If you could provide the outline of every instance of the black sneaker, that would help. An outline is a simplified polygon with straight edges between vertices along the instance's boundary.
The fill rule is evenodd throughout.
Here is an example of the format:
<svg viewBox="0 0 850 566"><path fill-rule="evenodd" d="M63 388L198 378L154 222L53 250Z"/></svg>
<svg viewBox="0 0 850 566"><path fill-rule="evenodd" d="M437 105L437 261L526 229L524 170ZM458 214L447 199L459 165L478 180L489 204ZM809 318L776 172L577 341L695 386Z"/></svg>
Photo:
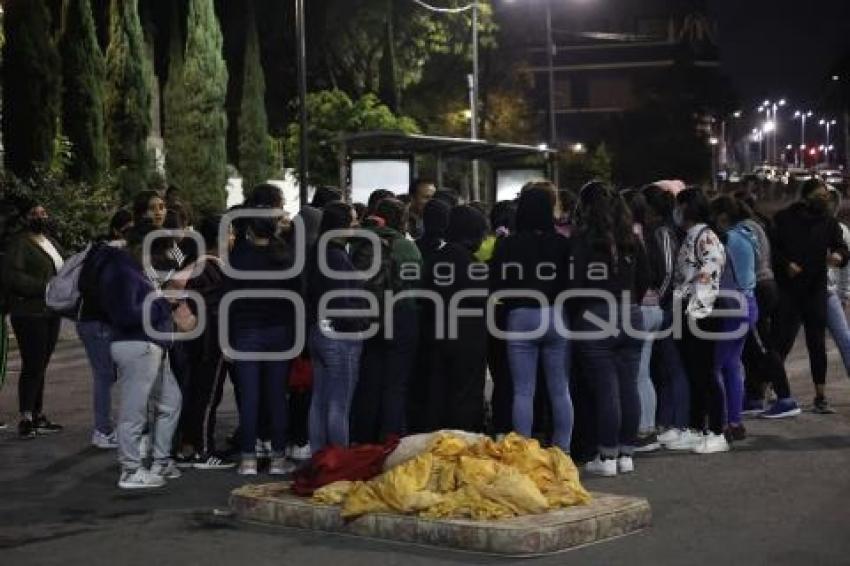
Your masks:
<svg viewBox="0 0 850 566"><path fill-rule="evenodd" d="M198 463L202 461L200 455L196 453L191 453L193 454L187 455L179 454L174 457L174 461L177 467L181 469L189 469L194 467Z"/></svg>
<svg viewBox="0 0 850 566"><path fill-rule="evenodd" d="M642 436L639 436L636 442L634 449L635 453L647 453L659 450L661 446L655 433Z"/></svg>
<svg viewBox="0 0 850 566"><path fill-rule="evenodd" d="M18 434L19 438L24 439L31 439L37 436L36 428L32 420L25 419L20 421L18 425Z"/></svg>
<svg viewBox="0 0 850 566"><path fill-rule="evenodd" d="M745 427L742 425L731 425L725 430L724 434L726 438L727 442L736 442L745 440L747 435Z"/></svg>
<svg viewBox="0 0 850 566"><path fill-rule="evenodd" d="M44 415L40 415L35 422L35 428L38 434L50 434L60 432L65 428L63 426L52 422Z"/></svg>
<svg viewBox="0 0 850 566"><path fill-rule="evenodd" d="M813 412L819 414L834 414L837 412L831 406L825 397L815 397L813 404Z"/></svg>
<svg viewBox="0 0 850 566"><path fill-rule="evenodd" d="M202 455L198 455L198 462L194 464L194 468L200 470L222 470L231 469L236 467L236 462L232 461L225 457L219 455L211 454L206 456Z"/></svg>

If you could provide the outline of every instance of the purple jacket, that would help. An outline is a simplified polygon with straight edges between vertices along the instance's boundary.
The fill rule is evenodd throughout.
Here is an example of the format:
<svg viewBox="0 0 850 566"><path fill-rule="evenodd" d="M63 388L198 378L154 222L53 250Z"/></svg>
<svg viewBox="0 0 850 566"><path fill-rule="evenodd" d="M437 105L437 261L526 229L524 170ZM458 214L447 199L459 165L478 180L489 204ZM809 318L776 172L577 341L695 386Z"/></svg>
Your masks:
<svg viewBox="0 0 850 566"><path fill-rule="evenodd" d="M112 342L135 341L151 342L166 347L171 347L171 341L154 340L146 334L143 322L143 306L146 296L156 290L153 284L133 257L123 250L104 248L104 256L99 258L102 262L99 271L98 282L100 306L107 316L112 332ZM171 305L165 298L157 298L150 306L150 323L152 328L162 333L174 331Z"/></svg>

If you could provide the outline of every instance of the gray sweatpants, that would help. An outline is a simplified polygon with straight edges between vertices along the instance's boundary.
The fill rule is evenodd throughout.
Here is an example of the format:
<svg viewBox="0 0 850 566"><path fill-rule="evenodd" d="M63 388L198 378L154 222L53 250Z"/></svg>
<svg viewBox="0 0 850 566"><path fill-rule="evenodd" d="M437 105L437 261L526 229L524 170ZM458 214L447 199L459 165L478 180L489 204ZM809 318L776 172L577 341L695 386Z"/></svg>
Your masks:
<svg viewBox="0 0 850 566"><path fill-rule="evenodd" d="M152 343L137 341L112 342L111 349L112 358L117 366L120 401L117 430L119 462L125 470L135 470L141 466L143 456L140 452L141 438L148 420L148 408L151 404L156 414L150 430L153 446L154 463L166 463L170 457L173 436L179 421L182 396L163 348Z"/></svg>

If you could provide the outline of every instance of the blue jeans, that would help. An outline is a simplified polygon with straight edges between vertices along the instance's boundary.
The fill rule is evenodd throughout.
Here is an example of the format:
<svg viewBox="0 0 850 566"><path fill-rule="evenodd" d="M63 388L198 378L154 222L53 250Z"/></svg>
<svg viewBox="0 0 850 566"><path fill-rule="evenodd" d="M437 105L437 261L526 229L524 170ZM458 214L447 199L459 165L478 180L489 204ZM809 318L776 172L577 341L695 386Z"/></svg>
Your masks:
<svg viewBox="0 0 850 566"><path fill-rule="evenodd" d="M318 326L313 326L310 337L310 352L313 368L313 384L311 404L309 414L309 437L311 449L315 452L329 445L347 447L349 443L349 426L350 410L359 372L359 366L363 345L362 340L340 340L327 337Z"/></svg>
<svg viewBox="0 0 850 566"><path fill-rule="evenodd" d="M829 332L838 348L843 361L846 372L850 377L850 329L844 309L838 296L835 292L828 292L827 299L827 325Z"/></svg>
<svg viewBox="0 0 850 566"><path fill-rule="evenodd" d="M663 427L670 428L686 429L690 424L691 389L689 379L683 363L680 351L672 334L655 340L654 347L658 362L657 367L657 397L658 401L657 418L657 424ZM665 309L659 332L667 331L671 327L672 321L672 311Z"/></svg>
<svg viewBox="0 0 850 566"><path fill-rule="evenodd" d="M592 313L606 321L616 321L617 335L591 340L579 340L576 345L582 362L582 369L587 372L594 393L597 423L598 452L602 457L614 458L620 455L630 455L634 452L640 419L641 408L637 385L642 345L641 341L623 331L622 306L618 305L619 313L609 313L609 304L604 303L587 306L575 319L574 326L579 332L595 332L600 330L598 326L584 318L584 313ZM628 310L632 329L642 329L643 319L640 307L634 306Z"/></svg>
<svg viewBox="0 0 850 566"><path fill-rule="evenodd" d="M641 412L639 428L640 433L655 433L656 424L657 396L651 373L651 366L654 337L650 337L642 342L638 378L638 390L641 406ZM663 322L663 310L658 306L640 306L643 323L641 329L645 332L655 332L659 330Z"/></svg>
<svg viewBox="0 0 850 566"><path fill-rule="evenodd" d="M549 322L542 337L534 339L507 339L508 358L513 384L513 425L516 432L527 437L531 437L534 418L533 409L539 357L542 355L544 373L551 401L553 417L553 443L569 454L573 423L573 409L569 391L569 379L567 362L569 357L569 346L566 338L557 332L555 320L563 320L562 312L552 307L545 307L549 314ZM533 332L541 326L544 309L536 308L516 308L509 312L507 318L507 332Z"/></svg>
<svg viewBox="0 0 850 566"><path fill-rule="evenodd" d="M116 371L110 350L112 333L110 328L107 324L97 321L78 322L76 326L77 332L85 348L93 374L93 401L95 430L107 436L113 432L113 426L111 418L111 388L116 379Z"/></svg>
<svg viewBox="0 0 850 566"><path fill-rule="evenodd" d="M287 440L288 408L287 395L290 360L283 361L234 361L233 367L240 390L239 410L240 416L240 446L243 457L255 457L260 405L265 402L270 421L272 450L275 456L284 456ZM258 329L241 330L234 336L234 349L244 352L260 352L279 353L291 348L292 328L282 326Z"/></svg>

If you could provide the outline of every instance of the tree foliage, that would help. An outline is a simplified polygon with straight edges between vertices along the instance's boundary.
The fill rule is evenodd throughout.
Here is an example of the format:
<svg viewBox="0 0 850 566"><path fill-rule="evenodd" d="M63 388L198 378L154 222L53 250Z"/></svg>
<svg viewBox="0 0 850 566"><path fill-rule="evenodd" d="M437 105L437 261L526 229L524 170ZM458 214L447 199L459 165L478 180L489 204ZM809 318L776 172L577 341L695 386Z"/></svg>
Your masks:
<svg viewBox="0 0 850 566"><path fill-rule="evenodd" d="M78 180L92 181L105 172L108 166L108 161L103 110L104 101L105 63L97 41L91 7L89 0L69 0L65 6L64 27L60 43L63 76L62 93L62 131L72 145L72 153L69 171L71 177Z"/></svg>
<svg viewBox="0 0 850 566"><path fill-rule="evenodd" d="M79 182L70 179L61 171L37 167L31 175L25 179L18 178L9 172L0 172L0 239L0 250L11 235L22 227L15 204L19 202L34 201L43 205L49 212L55 234L64 248L68 250L79 250L106 230L111 215L118 205L114 188L114 181L109 174L103 175L94 182Z"/></svg>
<svg viewBox="0 0 850 566"><path fill-rule="evenodd" d="M187 93L183 83L185 42L181 30L181 11L178 2L174 2L171 7L170 34L169 38L168 77L163 94L163 136L167 175L170 180L187 178L190 174L186 169L187 163L181 157L181 144L187 143L184 134L186 127L184 123L186 118Z"/></svg>
<svg viewBox="0 0 850 566"><path fill-rule="evenodd" d="M435 14L410 1L402 2L383 0L326 0L318 4L323 6L322 48L324 56L322 77L328 87L344 90L356 98L368 93L379 93L382 84L389 85L385 92L391 93L397 90L403 93L421 81L428 65L437 54L464 61L468 69L471 59L471 12L456 14ZM481 16L480 23L481 43L485 48L494 44L495 27L493 23L490 1L480 1ZM457 7L469 4L464 0L451 0L440 4L445 7ZM394 101L384 98L388 104Z"/></svg>
<svg viewBox="0 0 850 566"><path fill-rule="evenodd" d="M268 129L268 121L265 106L265 82L261 59L260 45L254 11L250 10L246 40L243 87L238 125L239 137L239 167L243 180L243 186L249 190L262 182L268 180L273 170L273 160Z"/></svg>
<svg viewBox="0 0 850 566"><path fill-rule="evenodd" d="M705 116L729 114L734 107L734 97L727 79L716 72L680 62L667 72L651 76L647 83L637 89L643 96L638 108L624 115L614 132L608 136L612 140L614 177L620 184L637 185L660 179L675 178L693 182L710 179L711 150L704 127Z"/></svg>
<svg viewBox="0 0 850 566"><path fill-rule="evenodd" d="M3 21L5 42L3 46L3 102L2 125L6 167L15 174L25 178L31 175L39 165L47 165L52 157L60 106L60 61L56 47L51 37L51 24L49 12L44 0L9 0L3 3L4 11Z"/></svg>
<svg viewBox="0 0 850 566"><path fill-rule="evenodd" d="M147 56L138 10L138 0L112 0L110 12L110 42L107 52L107 133L111 166L119 172L120 186L126 199L145 188L152 162L147 146L151 125L151 88L149 80L152 73Z"/></svg>
<svg viewBox="0 0 850 566"><path fill-rule="evenodd" d="M338 137L344 133L353 133L371 130L390 130L414 133L419 131L416 121L404 116L397 116L373 94L368 94L353 101L347 94L339 90L310 93L307 100L310 167L310 184L315 185L339 185L338 164L336 150ZM288 126L284 149L286 166L298 169L300 125L296 122Z"/></svg>
<svg viewBox="0 0 850 566"><path fill-rule="evenodd" d="M226 203L227 164L226 142L227 122L225 104L228 80L228 72L222 54L222 36L212 0L190 0L187 27L187 35L182 73L169 78L180 83L173 88L183 88L183 104L177 131L172 131L167 159L169 179L176 185L197 210L204 212L221 211Z"/></svg>

